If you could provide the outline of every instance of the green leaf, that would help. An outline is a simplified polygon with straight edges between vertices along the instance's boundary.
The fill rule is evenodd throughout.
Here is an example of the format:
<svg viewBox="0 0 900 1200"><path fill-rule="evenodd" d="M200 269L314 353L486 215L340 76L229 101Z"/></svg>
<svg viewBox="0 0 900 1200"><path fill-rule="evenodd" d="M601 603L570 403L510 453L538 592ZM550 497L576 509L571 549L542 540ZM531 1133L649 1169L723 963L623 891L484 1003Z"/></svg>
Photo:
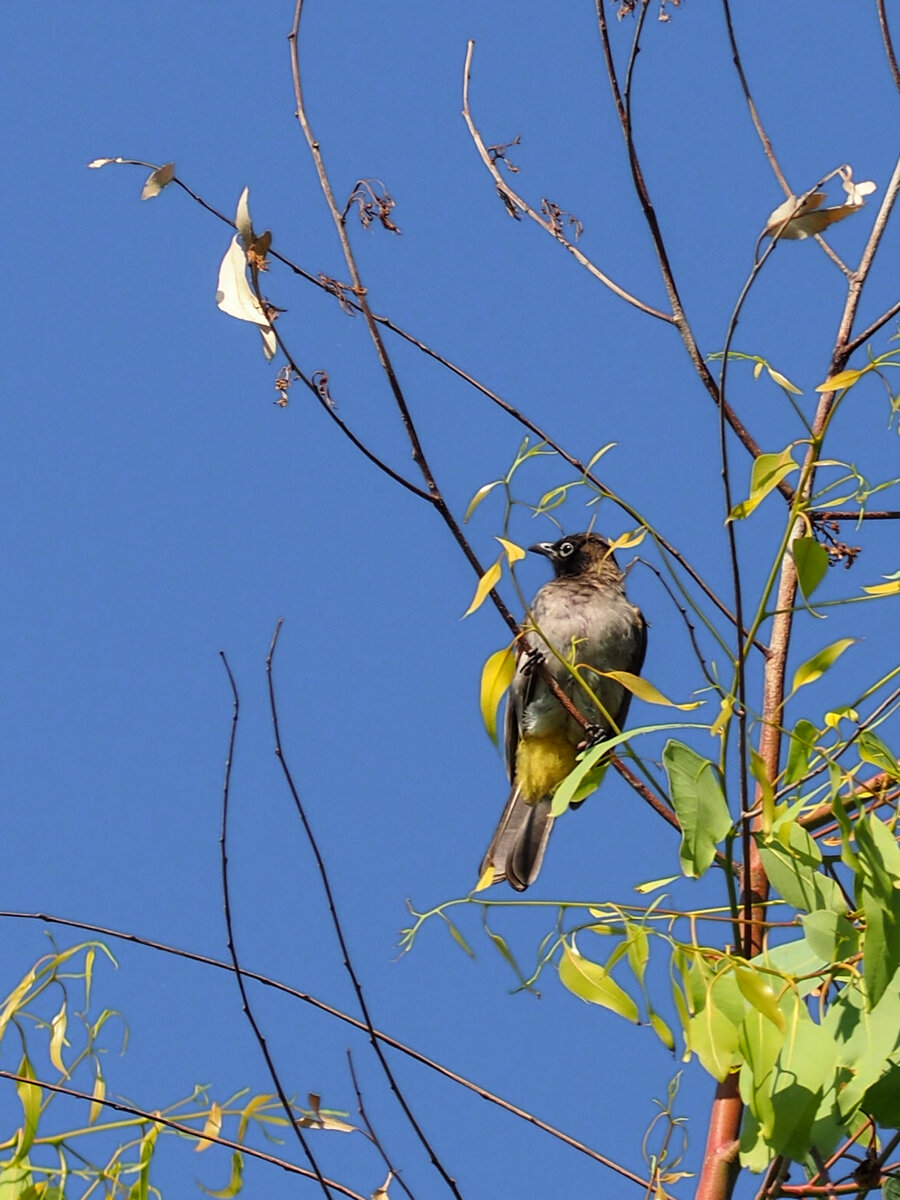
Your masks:
<svg viewBox="0 0 900 1200"><path fill-rule="evenodd" d="M472 601L463 616L463 620L479 608L492 590L500 580L502 573L501 560L498 560L490 566L480 578Z"/></svg>
<svg viewBox="0 0 900 1200"><path fill-rule="evenodd" d="M869 730L863 730L856 741L860 758L864 761L872 764L895 779L900 778L900 768L896 757L878 735Z"/></svg>
<svg viewBox="0 0 900 1200"><path fill-rule="evenodd" d="M766 836L771 831L774 818L775 803L773 786L769 778L764 760L757 750L750 746L750 765L751 773L759 786L761 799L761 827L763 832Z"/></svg>
<svg viewBox="0 0 900 1200"><path fill-rule="evenodd" d="M793 460L791 453L793 446L789 446L779 453L761 453L754 461L751 473L750 493L747 499L734 506L729 516L729 520L740 520L750 515L766 496L780 484L784 478L798 468L798 464Z"/></svg>
<svg viewBox="0 0 900 1200"><path fill-rule="evenodd" d="M849 647L859 639L853 638L843 638L820 650L796 670L792 685L792 694L802 687L819 679Z"/></svg>
<svg viewBox="0 0 900 1200"><path fill-rule="evenodd" d="M478 506L494 488L503 482L502 480L496 480L482 486L475 494L470 501L463 518L463 523L467 523Z"/></svg>
<svg viewBox="0 0 900 1200"><path fill-rule="evenodd" d="M794 540L791 544L791 552L796 566L798 582L803 595L808 601L812 594L822 581L828 569L829 557L825 548L812 537L802 537Z"/></svg>
<svg viewBox="0 0 900 1200"><path fill-rule="evenodd" d="M559 977L564 986L575 995L587 1002L607 1008L635 1023L639 1023L639 1013L635 1002L607 973L605 967L584 958L577 950L573 938L571 946L563 940L562 947L563 953L559 965Z"/></svg>
<svg viewBox="0 0 900 1200"><path fill-rule="evenodd" d="M657 1035L665 1047L670 1051L674 1051L675 1047L675 1039L671 1030L664 1020L655 1012L651 1009L648 1009L648 1016L651 1027Z"/></svg>
<svg viewBox="0 0 900 1200"><path fill-rule="evenodd" d="M811 722L805 719L799 719L790 735L790 743L787 766L785 776L785 783L789 785L794 783L807 773L811 756L818 736L818 730Z"/></svg>
<svg viewBox="0 0 900 1200"><path fill-rule="evenodd" d="M464 951L470 957L474 959L476 957L474 952L469 945L456 925L442 913L441 915L446 924L453 939Z"/></svg>
<svg viewBox="0 0 900 1200"><path fill-rule="evenodd" d="M858 953L859 939L858 932L846 917L834 911L820 910L801 915L801 922L807 942L814 953L830 963L845 961Z"/></svg>
<svg viewBox="0 0 900 1200"><path fill-rule="evenodd" d="M763 866L771 884L788 904L807 913L825 909L838 913L845 913L846 903L836 882L821 872L822 858L817 842L798 824L792 821L786 828L779 828L780 838L787 834L787 842L773 839L760 844L759 851Z"/></svg>
<svg viewBox="0 0 900 1200"><path fill-rule="evenodd" d="M679 855L683 874L689 877L700 877L708 868L714 859L716 846L732 828L732 822L715 765L684 744L669 738L663 751L663 762L668 778L671 798L682 829L682 837Z"/></svg>
<svg viewBox="0 0 900 1200"><path fill-rule="evenodd" d="M483 666L480 685L480 711L487 733L493 742L497 744L497 711L501 700L513 679L515 671L515 661L514 644L490 655Z"/></svg>
<svg viewBox="0 0 900 1200"><path fill-rule="evenodd" d="M738 1048L738 1028L715 1004L711 995L703 1010L690 1019L687 1036L691 1051L695 1053L708 1073L721 1082L732 1070Z"/></svg>
<svg viewBox="0 0 900 1200"><path fill-rule="evenodd" d="M877 1004L900 967L900 850L893 834L881 820L869 813L856 824L855 831L858 855L857 880L857 902L863 909L867 921L863 957L863 974L870 1008Z"/></svg>

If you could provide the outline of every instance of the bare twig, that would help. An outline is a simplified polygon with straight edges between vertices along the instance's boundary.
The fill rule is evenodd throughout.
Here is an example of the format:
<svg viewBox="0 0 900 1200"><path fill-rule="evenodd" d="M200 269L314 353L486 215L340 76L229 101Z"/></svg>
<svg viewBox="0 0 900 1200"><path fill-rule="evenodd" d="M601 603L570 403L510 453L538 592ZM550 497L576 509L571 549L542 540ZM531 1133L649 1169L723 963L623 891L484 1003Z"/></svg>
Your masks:
<svg viewBox="0 0 900 1200"><path fill-rule="evenodd" d="M342 924L338 914L329 876L315 836L283 751L274 686L273 659L282 623L279 618L272 638L266 664L271 719L275 740L275 753L314 858L334 929L340 948L343 964L351 982L370 1041L385 1077L412 1129L429 1156L430 1160L457 1200L463 1200L455 1182L446 1170L407 1102L377 1038L359 978L353 966Z"/></svg>
<svg viewBox="0 0 900 1200"><path fill-rule="evenodd" d="M227 935L227 944L242 1002L242 1007L262 1053L271 1078L288 1121L326 1198L331 1199L330 1188L295 1117L291 1102L285 1091L268 1048L267 1043L250 1005L234 942L230 895L227 849L227 838L231 774L236 734L239 716L239 697L235 681L225 654L220 651L220 656L225 667L233 697L233 710L223 786L222 817L220 839L223 903Z"/></svg>
<svg viewBox="0 0 900 1200"><path fill-rule="evenodd" d="M498 168L496 155L492 156L472 118L469 100L469 90L471 66L475 43L470 39L468 43L464 72L462 113L471 137L485 166L491 175L502 198L512 213L523 212L564 247L589 273L621 299L648 315L669 323L673 322L672 315L656 309L629 293L598 268L587 256L564 235L561 224L550 215L542 216L523 199L506 181Z"/></svg>
<svg viewBox="0 0 900 1200"><path fill-rule="evenodd" d="M884 0L876 0L876 6L881 34L890 70L898 95L900 95L900 72L888 24Z"/></svg>
<svg viewBox="0 0 900 1200"><path fill-rule="evenodd" d="M378 1151L389 1173L389 1177L396 1179L398 1184L411 1200L415 1200L414 1195L393 1165L384 1148L381 1140L376 1133L367 1114L361 1090L353 1062L351 1051L347 1049L347 1055L348 1065L357 1101L357 1110L370 1140Z"/></svg>

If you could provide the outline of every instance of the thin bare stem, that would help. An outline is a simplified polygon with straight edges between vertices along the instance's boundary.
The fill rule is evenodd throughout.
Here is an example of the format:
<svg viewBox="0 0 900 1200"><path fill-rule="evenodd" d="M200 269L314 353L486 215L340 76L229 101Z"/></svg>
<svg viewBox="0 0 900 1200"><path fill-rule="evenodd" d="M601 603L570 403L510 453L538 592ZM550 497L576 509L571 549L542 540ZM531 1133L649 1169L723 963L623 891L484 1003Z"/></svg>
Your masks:
<svg viewBox="0 0 900 1200"><path fill-rule="evenodd" d="M469 99L469 90L471 66L475 43L470 39L468 43L464 72L462 113L471 137L485 166L491 175L500 194L507 206L508 211L514 213L521 212L525 214L565 248L589 273L621 299L648 315L669 323L673 321L672 315L657 309L638 299L616 283L583 254L579 248L566 238L560 225L549 218L544 218L529 205L509 184L501 174L496 162L487 149L483 139L472 118Z"/></svg>
<svg viewBox="0 0 900 1200"><path fill-rule="evenodd" d="M329 876L314 833L283 751L274 685L273 660L282 623L279 619L274 632L266 662L266 666L271 718L275 741L275 750L283 775L315 860L318 873L342 956L343 965L351 982L372 1047L387 1081L411 1127L435 1167L457 1200L462 1198L455 1181L448 1173L412 1111L399 1086L377 1038L359 978L354 968L337 908Z"/></svg>
<svg viewBox="0 0 900 1200"><path fill-rule="evenodd" d="M733 26L729 0L722 0L724 14L733 61L750 114L752 122L762 145L765 156L774 174L787 197L793 193L782 170L773 149L771 141L766 132L753 99L743 68Z"/></svg>
<svg viewBox="0 0 900 1200"><path fill-rule="evenodd" d="M698 346L682 304L666 247L644 177L635 145L630 118L619 85L604 8L604 0L594 0L605 65L616 111L625 143L635 191L646 221L671 309L673 322L678 331L698 378L716 405L722 405L726 421L748 453L755 459L763 451L732 409L720 396L718 387Z"/></svg>
<svg viewBox="0 0 900 1200"><path fill-rule="evenodd" d="M150 1112L125 1103L95 1096L67 1086L34 1079L0 1069L0 1077L18 1084L27 1084L41 1089L81 1100L91 1105L97 1105L142 1119L151 1124L161 1124L178 1133L206 1143L218 1145L277 1167L289 1173L324 1182L328 1187L352 1200L368 1200L344 1185L316 1174L304 1168L254 1149L246 1145L190 1126L161 1115L158 1111Z"/></svg>
<svg viewBox="0 0 900 1200"><path fill-rule="evenodd" d="M259 1046L286 1117L326 1198L331 1199L330 1188L294 1115L293 1109L268 1048L266 1040L252 1010L240 966L235 946L232 920L227 851L227 838L230 792L230 782L240 705L236 684L225 654L219 653L225 668L233 696L233 709L223 787L221 831L220 836L222 888L228 948L241 998L242 1008Z"/></svg>
<svg viewBox="0 0 900 1200"><path fill-rule="evenodd" d="M876 0L876 6L881 34L889 66L896 90L900 96L900 72L888 23L884 0Z"/></svg>
<svg viewBox="0 0 900 1200"><path fill-rule="evenodd" d="M381 1140L376 1133L367 1113L354 1065L351 1050L346 1050L348 1065L354 1090L357 1100L357 1111L371 1141L378 1151L389 1173L389 1178L396 1179L399 1186L411 1200L416 1200L413 1193L393 1165L384 1148Z"/></svg>

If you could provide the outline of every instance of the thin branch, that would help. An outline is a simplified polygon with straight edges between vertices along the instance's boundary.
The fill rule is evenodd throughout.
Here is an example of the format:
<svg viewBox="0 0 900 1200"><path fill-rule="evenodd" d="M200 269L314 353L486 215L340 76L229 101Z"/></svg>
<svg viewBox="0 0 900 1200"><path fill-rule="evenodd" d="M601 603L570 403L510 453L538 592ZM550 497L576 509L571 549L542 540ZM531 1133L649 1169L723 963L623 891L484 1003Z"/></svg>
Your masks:
<svg viewBox="0 0 900 1200"><path fill-rule="evenodd" d="M604 0L595 0L595 4L605 64L616 110L625 143L635 191L645 218L671 308L672 318L699 379L716 405L722 404L726 420L741 443L754 459L763 451L731 408L722 399L715 381L697 344L682 304L665 244L644 178L634 142L630 119L619 86L604 9Z"/></svg>
<svg viewBox="0 0 900 1200"><path fill-rule="evenodd" d="M368 1200L340 1183L332 1180L326 1180L306 1169L248 1146L165 1117L157 1111L150 1112L122 1102L99 1098L71 1087L35 1079L0 1069L0 1077L18 1084L27 1084L49 1091L82 1100L91 1105L97 1105L167 1127L180 1134L211 1144L219 1145L279 1168L287 1172L311 1179L319 1179L339 1193L353 1200Z"/></svg>
<svg viewBox="0 0 900 1200"><path fill-rule="evenodd" d="M786 196L792 195L792 191L776 157L770 140L762 124L744 72L734 32L729 0L722 0L728 36L732 54L732 58L750 114L752 122L762 145L765 156Z"/></svg>
<svg viewBox="0 0 900 1200"><path fill-rule="evenodd" d="M848 341L845 348L847 360L854 352L877 332L890 320L900 312L900 300L892 305L879 317L863 331Z"/></svg>
<svg viewBox="0 0 900 1200"><path fill-rule="evenodd" d="M807 515L813 520L819 519L841 521L878 520L895 520L900 519L900 511L896 510L874 511L814 509L816 510L808 510Z"/></svg>
<svg viewBox="0 0 900 1200"><path fill-rule="evenodd" d="M274 685L273 660L282 623L280 618L275 627L266 662L266 668L272 726L275 739L275 752L314 859L328 907L331 920L339 945L344 967L350 979L371 1044L387 1081L416 1136L427 1153L433 1165L457 1200L462 1200L455 1181L447 1172L408 1104L398 1084L377 1038L359 978L353 966L342 924L338 914L329 876L315 836L283 751Z"/></svg>
<svg viewBox="0 0 900 1200"><path fill-rule="evenodd" d="M378 1151L389 1173L389 1178L396 1179L398 1184L411 1200L415 1200L414 1195L393 1165L371 1123L366 1111L361 1090L353 1062L351 1051L346 1050L348 1065L354 1090L357 1100L357 1109L366 1131L372 1143Z"/></svg>
<svg viewBox="0 0 900 1200"><path fill-rule="evenodd" d="M240 974L244 977L305 1003L363 1033L374 1035L380 1042L516 1117L521 1119L642 1187L646 1186L646 1181L550 1124L463 1076L459 1075L383 1031L369 1028L364 1022L312 996L262 974L240 967ZM116 929L48 914L1 910L0 919L26 920L58 925L116 939L223 971L234 973L233 964Z"/></svg>
<svg viewBox="0 0 900 1200"><path fill-rule="evenodd" d="M565 237L561 227L551 219L546 219L536 212L508 183L501 174L496 162L490 154L472 117L469 100L469 90L471 66L475 43L471 38L468 42L464 69L462 114L471 137L485 166L493 178L498 191L511 212L523 212L558 242L593 276L622 300L648 315L668 323L674 322L672 315L650 306L625 290L602 271Z"/></svg>
<svg viewBox="0 0 900 1200"><path fill-rule="evenodd" d="M222 888L228 948L241 998L243 1011L246 1016L262 1053L271 1078L289 1123L327 1200L332 1200L329 1185L319 1167L307 1140L295 1119L291 1102L284 1089L264 1036L252 1010L235 948L231 911L227 848L227 837L230 791L230 781L236 734L239 716L239 697L235 681L225 654L220 651L220 656L225 667L233 697L233 708L223 788L222 814L220 840L221 856Z"/></svg>
<svg viewBox="0 0 900 1200"><path fill-rule="evenodd" d="M896 90L900 95L900 73L888 24L884 0L876 0L876 6L881 34L889 66Z"/></svg>

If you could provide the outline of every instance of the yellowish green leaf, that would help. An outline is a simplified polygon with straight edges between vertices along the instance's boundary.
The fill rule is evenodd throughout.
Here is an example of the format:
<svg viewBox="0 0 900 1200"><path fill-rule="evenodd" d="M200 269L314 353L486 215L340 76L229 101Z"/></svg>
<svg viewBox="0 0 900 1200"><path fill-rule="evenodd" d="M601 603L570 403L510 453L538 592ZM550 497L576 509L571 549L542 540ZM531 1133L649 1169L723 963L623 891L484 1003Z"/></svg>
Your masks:
<svg viewBox="0 0 900 1200"><path fill-rule="evenodd" d="M106 1087L105 1080L98 1065L96 1068L96 1074L92 1094L93 1099L89 1110L88 1123L92 1124L98 1119L103 1109L102 1101L106 1098Z"/></svg>
<svg viewBox="0 0 900 1200"><path fill-rule="evenodd" d="M754 461L751 473L750 493L747 499L734 506L728 519L735 520L743 519L750 515L766 496L772 491L791 473L799 467L792 457L792 445L780 452L760 454Z"/></svg>
<svg viewBox="0 0 900 1200"><path fill-rule="evenodd" d="M741 993L750 1004L777 1027L781 1032L785 1032L786 1024L784 1014L778 1004L777 997L772 987L761 973L748 967L738 966L734 969L736 980Z"/></svg>
<svg viewBox="0 0 900 1200"><path fill-rule="evenodd" d="M607 1008L635 1023L639 1022L639 1013L635 1002L607 973L604 967L584 958L577 950L573 940L571 945L564 941L562 957L559 964L559 979L569 991L587 1002Z"/></svg>
<svg viewBox="0 0 900 1200"><path fill-rule="evenodd" d="M487 569L479 581L472 601L463 615L463 619L477 610L500 580L502 573L501 560L498 560Z"/></svg>
<svg viewBox="0 0 900 1200"><path fill-rule="evenodd" d="M859 639L853 638L842 638L821 650L800 666L794 674L792 686L792 693L797 691L801 687L818 680L851 645Z"/></svg>
<svg viewBox="0 0 900 1200"><path fill-rule="evenodd" d="M243 1159L242 1154L236 1150L232 1155L230 1177L229 1182L224 1188L216 1190L201 1188L208 1195L214 1197L218 1200L230 1200L238 1194L242 1187Z"/></svg>
<svg viewBox="0 0 900 1200"><path fill-rule="evenodd" d="M478 506L492 490L503 482L502 480L495 480L482 486L474 495L470 501L463 518L464 523L467 523Z"/></svg>
<svg viewBox="0 0 900 1200"><path fill-rule="evenodd" d="M759 786L762 803L762 824L763 832L767 835L771 831L774 814L774 790L771 782L768 777L764 760L755 748L751 746L750 751L750 768L753 776Z"/></svg>
<svg viewBox="0 0 900 1200"><path fill-rule="evenodd" d="M793 394L798 395L802 395L802 391L782 374L770 366L766 365L767 372L771 379L779 386Z"/></svg>
<svg viewBox="0 0 900 1200"><path fill-rule="evenodd" d="M667 886L681 877L677 875L665 877L659 879L648 881L635 885L634 890L640 894L645 894Z"/></svg>
<svg viewBox="0 0 900 1200"><path fill-rule="evenodd" d="M651 1026L665 1047L670 1051L674 1051L675 1047L675 1039L670 1029L664 1020L655 1011L650 1011L648 1015Z"/></svg>
<svg viewBox="0 0 900 1200"><path fill-rule="evenodd" d="M725 696L720 702L720 710L718 715L710 728L710 736L722 736L727 728L733 713L735 705L735 698L732 696Z"/></svg>

